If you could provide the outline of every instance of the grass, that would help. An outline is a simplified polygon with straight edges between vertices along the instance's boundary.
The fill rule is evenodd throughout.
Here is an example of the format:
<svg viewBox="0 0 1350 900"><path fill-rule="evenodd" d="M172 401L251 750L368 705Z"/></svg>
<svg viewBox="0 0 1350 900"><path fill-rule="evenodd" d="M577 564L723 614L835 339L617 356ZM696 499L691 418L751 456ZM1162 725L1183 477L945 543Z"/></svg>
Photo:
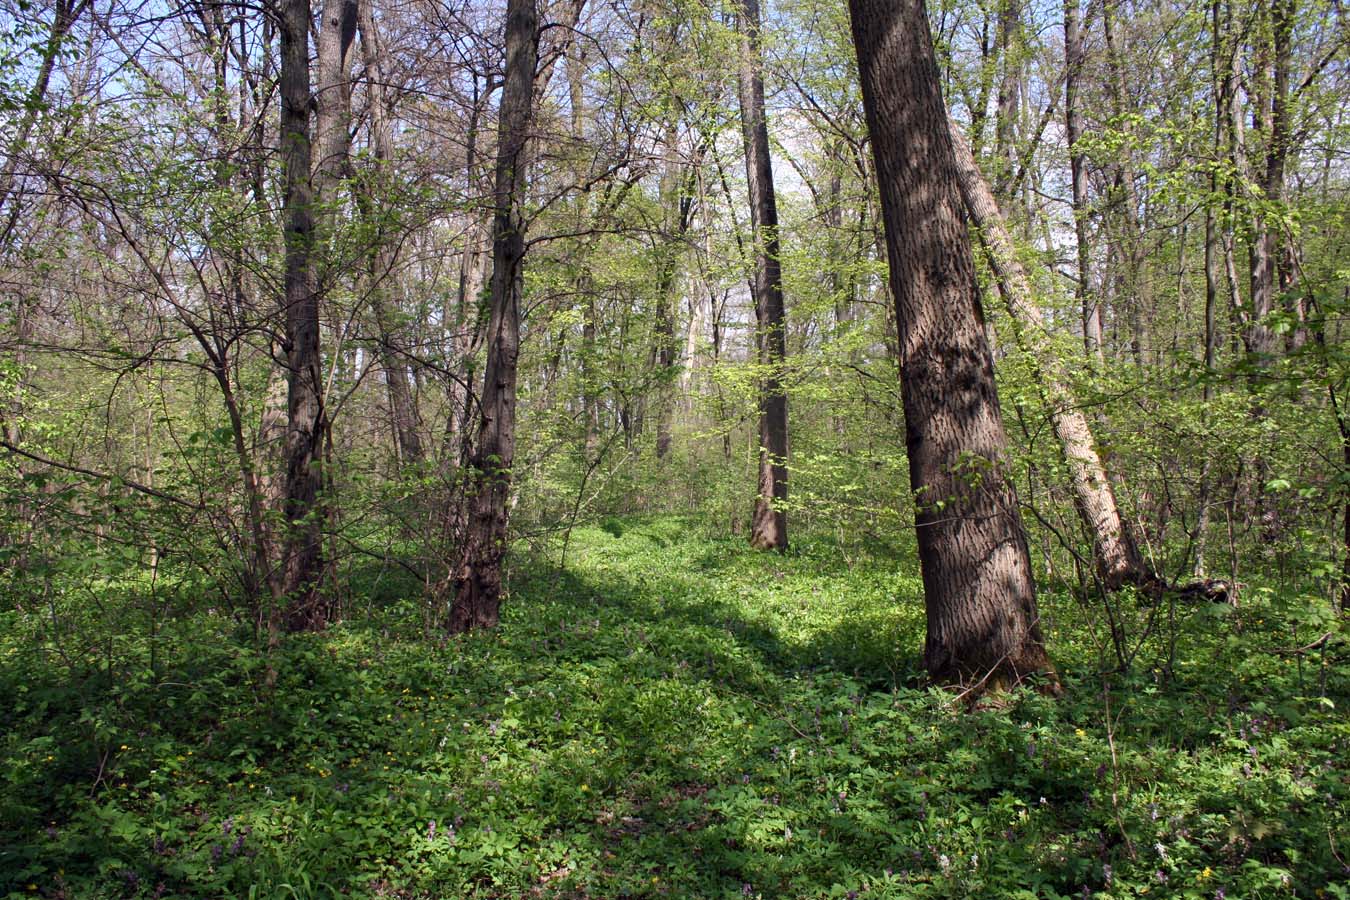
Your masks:
<svg viewBox="0 0 1350 900"><path fill-rule="evenodd" d="M172 602L151 622L144 598L107 589L97 609L76 597L0 614L0 894L22 897L873 897L1350 897L1345 646L1340 624L1312 600L1251 589L1241 609L1188 607L1162 612L1122 603L1125 630L1147 635L1128 675L1103 675L1103 630L1092 607L1053 592L1042 599L1052 649L1069 690L1062 701L1019 692L973 712L922 682L923 609L916 565L881 549L848 559L829 541L807 539L787 555L757 554L678 518L612 521L574 533L565 571L543 560L517 559L501 629L448 641L421 634L415 588L373 571L352 574L364 597L357 612L325 635L296 637L268 656L230 614ZM1291 654L1327 630L1326 642Z"/></svg>

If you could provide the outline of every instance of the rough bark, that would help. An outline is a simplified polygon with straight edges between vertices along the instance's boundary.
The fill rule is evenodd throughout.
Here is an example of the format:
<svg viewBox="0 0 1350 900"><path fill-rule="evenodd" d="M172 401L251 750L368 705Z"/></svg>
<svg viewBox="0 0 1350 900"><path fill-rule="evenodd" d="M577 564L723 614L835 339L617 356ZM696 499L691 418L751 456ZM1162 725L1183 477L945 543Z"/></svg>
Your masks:
<svg viewBox="0 0 1350 900"><path fill-rule="evenodd" d="M351 101L351 62L358 17L357 0L324 0L317 43L317 56L315 64L313 185L320 231L328 231L335 216L337 183L349 172Z"/></svg>
<svg viewBox="0 0 1350 900"><path fill-rule="evenodd" d="M1030 559L1016 497L1003 468L1006 442L984 328L969 237L961 214L953 149L924 0L850 0L852 31L858 55L866 117L876 163L899 334L901 389L927 617L925 664L935 680L969 682L975 692L1016 682L1033 673L1045 673L1054 686L1053 668L1041 638Z"/></svg>
<svg viewBox="0 0 1350 900"><path fill-rule="evenodd" d="M465 497L469 509L458 564L454 573L454 594L447 627L453 633L498 625L502 583L502 564L506 548L512 469L514 459L517 371L520 337L520 308L526 228L522 207L526 186L526 146L533 115L534 72L538 61L539 19L534 0L509 0L506 15L506 67L499 117L498 151L494 185L493 264L485 371L475 447L471 458Z"/></svg>
<svg viewBox="0 0 1350 900"><path fill-rule="evenodd" d="M283 583L287 601L284 624L292 630L321 629L328 623L329 610L318 589L322 565L322 527L324 518L321 499L323 450L327 419L323 403L323 382L319 335L319 305L313 270L314 216L311 177L309 38L310 0L284 0L280 8L281 59L280 90L282 105L280 133L285 186L283 235L285 248L284 315L288 383L286 447L285 516L287 531L283 560Z"/></svg>
<svg viewBox="0 0 1350 900"><path fill-rule="evenodd" d="M738 91L755 252L754 297L758 361L763 370L759 391L759 457L758 492L753 513L750 542L755 548L784 550L788 545L786 512L783 507L788 495L788 455L787 398L782 379L782 367L786 354L785 313L782 289L777 211L766 116L759 37L760 23L758 0L740 0L738 11L740 39Z"/></svg>
<svg viewBox="0 0 1350 900"><path fill-rule="evenodd" d="M1114 491L1096 448L1087 418L1081 411L1074 396L1067 368L1049 339L1041 311L1035 303L1031 284L1022 266L994 196L955 121L950 123L959 187L967 210L979 232L1010 314L1019 346L1034 362L1038 383L1043 395L1070 474L1076 507L1093 540L1093 555L1099 576L1109 590L1128 584L1150 584L1157 578L1148 570L1119 511Z"/></svg>

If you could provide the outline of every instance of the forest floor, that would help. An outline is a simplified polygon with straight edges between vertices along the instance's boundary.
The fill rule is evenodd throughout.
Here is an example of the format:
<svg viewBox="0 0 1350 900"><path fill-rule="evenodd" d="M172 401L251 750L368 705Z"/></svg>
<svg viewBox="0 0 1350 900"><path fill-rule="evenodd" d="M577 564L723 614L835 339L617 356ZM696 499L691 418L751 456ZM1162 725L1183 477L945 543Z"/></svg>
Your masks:
<svg viewBox="0 0 1350 900"><path fill-rule="evenodd" d="M1041 615L1068 693L1058 701L1020 690L971 711L953 692L924 686L920 664L924 627L921 586L912 556L880 546L848 553L829 540L807 538L786 555L758 554L686 520L659 517L577 529L561 571L555 542L547 559L518 555L501 629L448 641L425 636L415 588L376 566L351 574L361 612L323 635L295 637L269 653L226 610L185 612L107 596L0 614L0 895L62 897L761 897L765 898L1350 897L1350 677L1342 628L1321 602L1248 585L1240 606L1115 604L1129 673L1102 675L1117 664L1101 604L1043 590Z"/></svg>

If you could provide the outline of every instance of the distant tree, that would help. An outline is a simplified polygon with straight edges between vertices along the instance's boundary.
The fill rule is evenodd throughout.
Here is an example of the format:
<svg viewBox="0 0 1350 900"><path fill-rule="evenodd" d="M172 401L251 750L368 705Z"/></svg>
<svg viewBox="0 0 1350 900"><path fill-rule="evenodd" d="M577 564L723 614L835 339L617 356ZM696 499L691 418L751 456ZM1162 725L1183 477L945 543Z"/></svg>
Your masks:
<svg viewBox="0 0 1350 900"><path fill-rule="evenodd" d="M927 618L926 667L936 680L974 683L977 691L1013 684L1030 674L1055 675L1041 638L1031 566L1016 497L1002 466L1006 442L985 332L969 238L961 212L953 150L924 0L850 0L851 20L880 192L898 327L902 398Z"/></svg>

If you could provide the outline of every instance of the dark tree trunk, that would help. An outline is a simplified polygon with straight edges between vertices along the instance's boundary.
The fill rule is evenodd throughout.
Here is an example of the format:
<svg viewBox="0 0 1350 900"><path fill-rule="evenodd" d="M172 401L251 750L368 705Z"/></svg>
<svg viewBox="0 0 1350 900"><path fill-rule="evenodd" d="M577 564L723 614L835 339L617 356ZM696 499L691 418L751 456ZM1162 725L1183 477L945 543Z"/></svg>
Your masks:
<svg viewBox="0 0 1350 900"><path fill-rule="evenodd" d="M490 227L487 217L471 210L459 261L458 284L453 308L447 306L444 315L449 331L447 336L453 358L453 373L448 383L447 415L443 446L445 462L460 468L467 465L472 448L471 422L473 411L472 386L476 377L475 360L483 336L482 292L488 255L487 249ZM478 197L486 178L481 169L479 146L481 135L480 122L491 91L490 85L481 95L476 78L466 137L465 188L467 196Z"/></svg>
<svg viewBox="0 0 1350 900"><path fill-rule="evenodd" d="M330 610L320 594L319 576L322 570L322 536L324 517L321 498L324 437L328 425L323 403L322 359L320 354L319 305L313 270L314 215L311 177L309 41L310 0L286 0L281 6L281 142L285 183L284 209L285 283L284 315L288 377L285 498L284 515L288 527L283 561L284 589L287 596L286 625L291 630L321 629L326 626Z"/></svg>
<svg viewBox="0 0 1350 900"><path fill-rule="evenodd" d="M760 21L758 0L739 0L740 53L738 91L755 248L754 303L756 312L758 361L763 370L760 387L759 431L760 435L758 491L752 520L751 545L760 549L785 549L788 543L786 514L783 508L788 492L788 450L787 399L782 380L782 367L786 353L784 300L782 291L778 224L760 57Z"/></svg>
<svg viewBox="0 0 1350 900"><path fill-rule="evenodd" d="M916 525L927 612L926 666L935 680L970 682L976 691L1011 684L1032 673L1054 674L1041 635L1027 544L1014 491L1003 471L1005 437L978 297L974 263L960 205L951 139L924 0L850 0L853 35L858 55L865 111L876 163L899 332L901 380L911 484L916 504Z"/></svg>
<svg viewBox="0 0 1350 900"><path fill-rule="evenodd" d="M454 594L447 627L453 634L498 624L514 451L517 375L525 231L522 203L526 187L526 146L533 114L534 73L538 60L539 19L534 0L508 0L506 27L506 65L499 119L499 146L494 185L493 266L484 382L479 405L478 436L470 462L465 500L469 507L459 559L454 574Z"/></svg>

